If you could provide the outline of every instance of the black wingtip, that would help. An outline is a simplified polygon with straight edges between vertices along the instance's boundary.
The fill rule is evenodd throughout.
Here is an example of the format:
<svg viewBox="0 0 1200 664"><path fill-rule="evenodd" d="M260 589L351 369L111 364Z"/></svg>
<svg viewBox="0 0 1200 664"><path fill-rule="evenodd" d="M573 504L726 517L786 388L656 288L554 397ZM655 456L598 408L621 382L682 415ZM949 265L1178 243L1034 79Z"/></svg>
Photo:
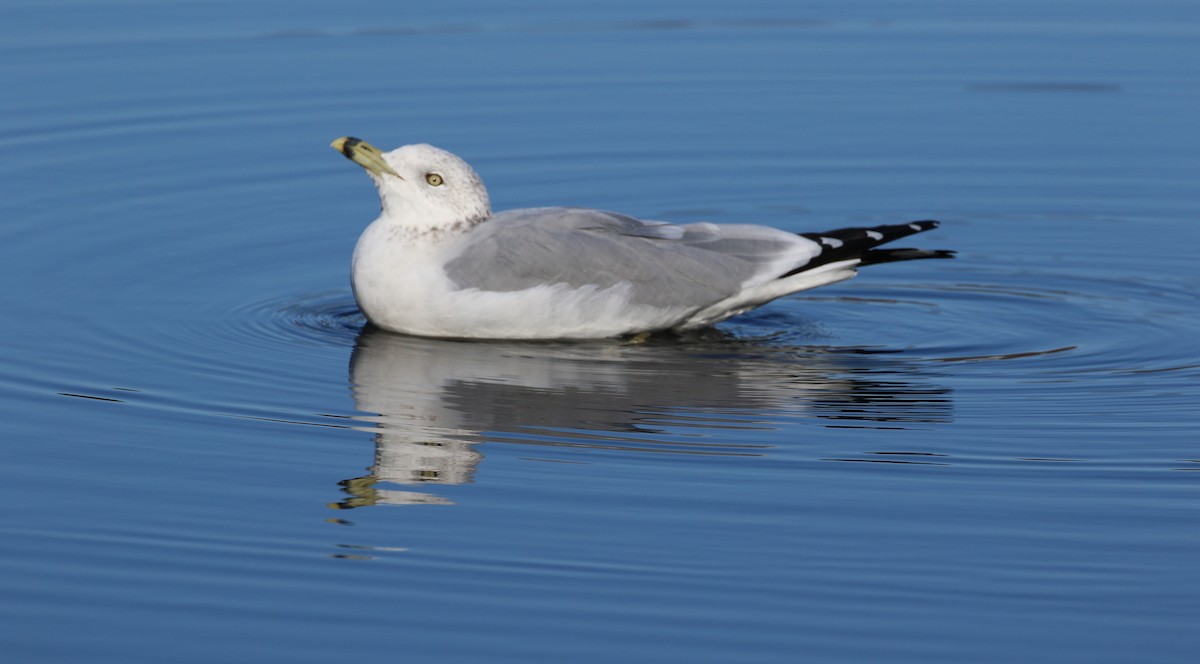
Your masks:
<svg viewBox="0 0 1200 664"><path fill-rule="evenodd" d="M952 250L929 250L910 248L897 248L894 249L869 250L861 256L860 266L874 265L884 263L924 259L951 259L956 257L956 252Z"/></svg>
<svg viewBox="0 0 1200 664"><path fill-rule="evenodd" d="M875 249L879 246L914 234L938 228L941 222L935 220L918 220L897 224L891 224L868 227L854 227L837 229L821 233L801 233L800 235L820 245L822 251L813 261L785 276L837 261L858 259L861 266L892 262L930 258L953 258L956 252L948 250L929 250L905 248L887 249Z"/></svg>

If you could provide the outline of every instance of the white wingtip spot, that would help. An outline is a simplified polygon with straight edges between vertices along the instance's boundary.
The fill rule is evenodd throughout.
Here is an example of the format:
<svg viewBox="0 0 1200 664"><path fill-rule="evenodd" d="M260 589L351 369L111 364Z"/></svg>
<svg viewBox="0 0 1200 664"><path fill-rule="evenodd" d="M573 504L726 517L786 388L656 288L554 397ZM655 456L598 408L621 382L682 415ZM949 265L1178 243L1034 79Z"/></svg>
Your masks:
<svg viewBox="0 0 1200 664"><path fill-rule="evenodd" d="M843 245L843 242L835 238L825 237L820 238L821 243L831 248L837 249Z"/></svg>
<svg viewBox="0 0 1200 664"><path fill-rule="evenodd" d="M919 224L915 223L911 223L907 225L914 231L918 231L922 230L922 228Z"/></svg>
<svg viewBox="0 0 1200 664"><path fill-rule="evenodd" d="M867 230L866 234L870 239L878 241L883 239L883 234L877 231L873 231Z"/></svg>

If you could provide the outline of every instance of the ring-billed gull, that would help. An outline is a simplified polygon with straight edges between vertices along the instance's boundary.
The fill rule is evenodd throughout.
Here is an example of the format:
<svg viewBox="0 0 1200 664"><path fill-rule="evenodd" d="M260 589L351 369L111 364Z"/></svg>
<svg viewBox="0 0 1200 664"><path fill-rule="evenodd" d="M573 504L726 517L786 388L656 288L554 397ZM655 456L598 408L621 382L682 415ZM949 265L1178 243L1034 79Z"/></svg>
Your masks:
<svg viewBox="0 0 1200 664"><path fill-rule="evenodd" d="M760 225L645 221L614 212L570 207L530 208L493 213L482 180L464 160L442 149L423 144L404 146L386 153L357 138L342 137L330 145L364 168L379 190L382 214L361 234L352 257L352 285L359 307L372 323L387 330L421 336L459 338L558 339L605 338L659 331L684 331L706 327L785 295L852 278L859 266L913 259L952 257L950 250L876 249L883 243L937 227L937 221L927 221L796 234Z"/></svg>

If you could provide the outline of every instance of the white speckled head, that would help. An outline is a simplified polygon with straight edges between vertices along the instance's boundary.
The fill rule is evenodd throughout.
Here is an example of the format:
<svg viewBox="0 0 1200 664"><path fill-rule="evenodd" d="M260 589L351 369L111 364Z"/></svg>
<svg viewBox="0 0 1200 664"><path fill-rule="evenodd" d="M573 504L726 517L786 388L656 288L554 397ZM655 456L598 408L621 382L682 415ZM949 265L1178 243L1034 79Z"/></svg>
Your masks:
<svg viewBox="0 0 1200 664"><path fill-rule="evenodd" d="M381 156L397 175L369 172L379 191L384 216L412 229L430 229L465 230L490 216L491 212L488 196L482 181L468 163L450 152L425 144L405 145Z"/></svg>
<svg viewBox="0 0 1200 664"><path fill-rule="evenodd" d="M384 154L359 139L338 139L333 146L365 169L376 185L380 196L382 211L381 219L414 230L466 230L490 216L491 210L486 188L471 166L452 153L427 144L406 145Z"/></svg>

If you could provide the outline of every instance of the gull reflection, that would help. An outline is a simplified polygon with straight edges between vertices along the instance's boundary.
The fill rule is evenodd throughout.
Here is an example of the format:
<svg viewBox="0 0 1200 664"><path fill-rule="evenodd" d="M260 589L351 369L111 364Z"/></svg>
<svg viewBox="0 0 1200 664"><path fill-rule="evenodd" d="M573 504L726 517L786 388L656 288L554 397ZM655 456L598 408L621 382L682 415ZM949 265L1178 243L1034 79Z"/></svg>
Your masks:
<svg viewBox="0 0 1200 664"><path fill-rule="evenodd" d="M914 423L948 421L951 405L948 390L931 384L918 365L864 349L800 347L734 339L717 333L691 340L652 339L642 345L615 341L580 343L463 342L406 337L368 327L359 334L351 360L350 379L359 418L375 436L375 459L366 476L341 482L349 497L334 507L347 508L379 504L447 504L449 500L426 492L377 488L379 484L402 485L469 484L483 459L477 443L488 441L559 447L712 455L761 455L769 452L770 444L707 442L680 430L777 430L784 419L813 418L826 425L904 428Z"/></svg>

